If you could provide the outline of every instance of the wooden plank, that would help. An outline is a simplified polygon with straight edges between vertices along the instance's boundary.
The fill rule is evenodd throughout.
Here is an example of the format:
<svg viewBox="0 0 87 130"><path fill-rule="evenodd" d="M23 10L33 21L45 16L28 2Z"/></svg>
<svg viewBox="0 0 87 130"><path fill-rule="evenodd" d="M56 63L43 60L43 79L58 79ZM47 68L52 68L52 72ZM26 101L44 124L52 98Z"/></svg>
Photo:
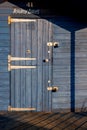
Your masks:
<svg viewBox="0 0 87 130"><path fill-rule="evenodd" d="M32 46L31 50L32 48L31 52L32 54L31 53L32 57L36 57L36 61L32 61L32 65L36 65L38 61L37 61L38 47L38 24L36 19L35 22L31 22L31 26L32 36L31 38L32 42ZM37 92L38 90L37 77L38 79L37 74L37 69L32 69L32 74L31 79L32 77L31 81L32 79L32 94L31 92L32 96L32 100L31 98L32 102L32 107L35 107L36 109L37 103Z"/></svg>
<svg viewBox="0 0 87 130"><path fill-rule="evenodd" d="M60 110L66 108L64 109L69 108L70 110L70 91L71 93L70 88L70 56L71 58L70 54L71 56L70 51L71 51L70 48L70 42L71 36L70 32L65 30L61 28L58 27L60 26L56 25L54 26L57 26L53 28L53 38L54 42L56 39L59 43L59 47L57 48L53 48L53 85L55 85L59 87L59 88L58 92L54 93L53 94L52 100L53 102L53 107L54 111L56 109L60 111ZM65 43L62 39L66 40L67 38L67 44L65 40ZM61 29L62 32L60 34L59 30ZM67 106L65 105L67 102ZM62 89L61 87L62 85ZM64 85L64 89L63 87Z"/></svg>
<svg viewBox="0 0 87 130"><path fill-rule="evenodd" d="M55 120L49 124L44 127L47 129L51 129L55 130L55 127L58 126L57 129L59 128L59 124L62 122L63 122L74 115L75 114L69 113L61 115L61 117Z"/></svg>
<svg viewBox="0 0 87 130"><path fill-rule="evenodd" d="M1 27L0 34L9 34L10 32L9 28L7 27L3 27L2 29Z"/></svg>
<svg viewBox="0 0 87 130"><path fill-rule="evenodd" d="M27 115L29 117L31 115L26 112L9 112L8 117L7 115L8 119L6 122L5 121L3 125L2 123L2 128L5 129L10 129L11 127L14 128L17 124L18 122L21 118L21 120L25 118ZM14 122L13 124L13 122L12 119L14 119L15 124ZM19 120L18 121L15 121L15 120Z"/></svg>
<svg viewBox="0 0 87 130"><path fill-rule="evenodd" d="M0 129L7 129L5 130L14 129L16 130L21 129L41 129L39 130L47 129L51 129L56 130L65 129L67 130L72 129L70 130L77 129L85 129L86 127L87 122L86 124L86 122L87 118L85 113L80 113L82 112L76 113L69 113L71 112L66 113L62 112L64 113L50 113L34 112L35 113L27 112L9 112L3 113L2 111L2 115L0 112L0 123L1 121ZM1 117L3 116L4 118Z"/></svg>
<svg viewBox="0 0 87 130"><path fill-rule="evenodd" d="M8 85L9 85L9 80L5 80L3 83L3 80L0 80L0 84L1 86Z"/></svg>
<svg viewBox="0 0 87 130"><path fill-rule="evenodd" d="M9 80L9 73L5 72L7 73L0 73L0 79L7 80Z"/></svg>
<svg viewBox="0 0 87 130"><path fill-rule="evenodd" d="M67 120L65 121L63 122L65 123L60 123L60 125L55 127L53 130L57 130L58 128L61 129L70 130L68 128L68 124L70 127L72 123L71 122L74 122L75 119L76 121L76 117L72 117L72 119L71 118ZM72 124L71 130L75 129L75 126L74 128ZM70 122L68 120L72 120L73 121Z"/></svg>
<svg viewBox="0 0 87 130"><path fill-rule="evenodd" d="M31 90L32 86L32 81L31 83L32 77L31 78L32 74L31 71L33 70L29 69L26 69L25 72L26 76L26 80L25 78L26 82L25 80L26 86L26 96L25 94L26 102L26 107L33 107L31 106L32 100L31 101L32 93L31 95L32 88ZM28 50L32 51L32 45L31 36L32 36L31 33L32 35L31 30L31 23L26 23L26 45L25 46L26 50ZM26 57L32 57L32 52L30 53L26 53ZM32 65L31 62L32 61L26 61L26 65Z"/></svg>
<svg viewBox="0 0 87 130"><path fill-rule="evenodd" d="M79 40L75 40L76 44L75 46L78 47L80 46L81 47L87 46L86 40L87 42L87 40L83 39L85 40L77 39Z"/></svg>
<svg viewBox="0 0 87 130"><path fill-rule="evenodd" d="M5 9L7 8L2 9L4 8L0 8L0 14L5 14L3 13L8 14L12 13L12 9L9 8Z"/></svg>
<svg viewBox="0 0 87 130"><path fill-rule="evenodd" d="M43 45L42 41L43 35L42 36L43 29L42 24L43 26L42 21L42 19L38 19L38 46L37 44L38 48L38 58L37 56L38 64L37 62L38 66L37 70L38 72L36 73L38 73L37 77L38 75L38 81L37 82L38 86L37 90L38 88L37 99L37 111L42 111L42 103L43 105L42 101L43 103L42 95L43 95L42 91L43 85L42 77L42 73L43 65L42 67L43 62L42 59L43 61L43 56L42 51Z"/></svg>
<svg viewBox="0 0 87 130"><path fill-rule="evenodd" d="M87 40L87 35L84 31L84 33L79 33L81 32L77 33L76 34L76 40L80 39L79 40L81 39L82 40L85 40L83 39Z"/></svg>
<svg viewBox="0 0 87 130"><path fill-rule="evenodd" d="M14 72L14 76L15 82L13 82L14 84L14 93L15 99L14 103L15 101L15 106L11 106L14 107L21 107L20 104L21 100L20 95L21 94L20 91L21 86L20 79L20 70L15 70ZM15 35L14 39L15 37L14 42L14 49L15 51L13 56L16 57L18 57L20 54L21 49L20 48L20 24L19 23L15 23L14 27L15 31L14 29L14 37ZM17 61L15 61L15 65L21 64ZM23 80L22 79L22 81L23 81Z"/></svg>
<svg viewBox="0 0 87 130"><path fill-rule="evenodd" d="M25 99L26 95L26 75L25 71L27 71L25 69L21 69L20 72L19 77L20 75L20 80L19 78L21 86L19 92L20 90L20 95L21 107L26 107L26 97ZM26 35L26 24L24 23L20 23L19 22L20 26L21 31L20 29L21 36L20 34L21 40L20 39L21 45L19 45L21 49L20 50L20 54L18 54L22 57L26 57L26 52L25 54L26 50L26 40L27 42ZM25 61L21 61L20 64L21 65L25 65ZM24 45L24 43L25 43L25 44Z"/></svg>
<svg viewBox="0 0 87 130"><path fill-rule="evenodd" d="M57 43L57 41L62 39L66 40L70 40L70 33L60 33L62 34L59 33L55 35L54 34L53 38Z"/></svg>
<svg viewBox="0 0 87 130"><path fill-rule="evenodd" d="M32 112L31 114L25 113L24 116L20 116L15 122L14 125L12 121L8 123L8 129L12 129L15 128L15 130L17 129L21 129L26 128L27 124L28 126L28 121L31 123L35 121L36 122L37 118L41 119L40 118L45 116L46 118L46 114L40 113L36 114L35 112L33 116ZM23 124L21 123L23 120ZM30 117L30 118L29 119L29 117ZM12 126L12 124L13 124L13 125Z"/></svg>
<svg viewBox="0 0 87 130"><path fill-rule="evenodd" d="M69 31L62 27L55 24L54 25L53 32L57 34L62 33L71 33Z"/></svg>
<svg viewBox="0 0 87 130"><path fill-rule="evenodd" d="M87 117L85 117L83 118L83 117L78 117L78 116L77 117L73 117L77 119L74 121L74 124L70 122L72 122L73 119L71 119L71 121L69 121L69 123L70 125L65 129L66 130L71 128L71 130L73 130L73 129L79 129L85 121L87 119ZM80 116L80 115L79 116ZM70 124L71 123L71 124Z"/></svg>
<svg viewBox="0 0 87 130"><path fill-rule="evenodd" d="M5 53L0 53L0 60L7 60L8 52L7 53L3 52Z"/></svg>
<svg viewBox="0 0 87 130"><path fill-rule="evenodd" d="M8 25L7 21L0 21L0 27L8 27Z"/></svg>
<svg viewBox="0 0 87 130"><path fill-rule="evenodd" d="M47 111L47 105L48 99L47 95L48 91L47 93L48 79L48 74L47 76L48 70L47 71L48 66L47 68L48 64L49 63L43 62L43 111ZM45 20L42 21L43 27L43 34L42 32L43 38L43 60L49 57L47 57L47 51L48 53L47 48L47 41L48 43L47 39L48 40L46 36L46 30L48 33L47 28L48 28L47 25L47 21Z"/></svg>
<svg viewBox="0 0 87 130"><path fill-rule="evenodd" d="M68 58L58 58L60 57L56 58L54 56L53 61L53 65L57 68L58 68L61 66L65 66L65 67L69 65L70 63L70 59ZM58 70L59 69L56 69L56 71L62 71L62 69ZM55 70L55 68L53 69ZM62 52L61 51L61 53L62 53ZM64 70L64 69L63 68L63 70Z"/></svg>
<svg viewBox="0 0 87 130"><path fill-rule="evenodd" d="M42 108L43 106L42 110L45 111L46 111L46 101L45 103L46 99L46 88L45 90L46 86L46 74L45 65L43 64L47 64L43 62L43 63L42 67L43 65L42 73ZM42 45L42 53L43 57L42 55L42 60L46 58L46 54L45 49L46 49L45 36L45 21L43 19L42 24L42 29L43 27L42 36L43 36L42 43L43 47Z"/></svg>
<svg viewBox="0 0 87 130"><path fill-rule="evenodd" d="M45 73L46 79L45 83L46 81L44 88L46 89L44 90L46 95L45 94L46 98L45 100L46 104L46 111L50 111L48 110L52 108L49 108L49 103L50 99L49 95L49 91L47 90L49 78L49 62L45 64L45 68L46 72L45 70L46 75ZM45 40L45 50L44 51L45 55L45 59L49 59L48 52L47 42L49 41L49 23L46 19L44 24L45 28L45 38L44 36Z"/></svg>
<svg viewBox="0 0 87 130"><path fill-rule="evenodd" d="M9 48L4 46L0 48L0 53L5 53L3 52L8 53L9 53Z"/></svg>
<svg viewBox="0 0 87 130"><path fill-rule="evenodd" d="M45 115L39 117L35 120L33 120L29 121L29 125L28 122L25 126L24 124L24 129L27 129L25 130L35 128L34 126L41 122L42 121L46 120L47 118L51 116L52 115L50 115L47 113L43 114ZM29 120L29 119L28 118L28 120ZM22 127L23 129L23 126Z"/></svg>
<svg viewBox="0 0 87 130"><path fill-rule="evenodd" d="M66 57L66 61L68 59L70 59L70 53L66 53L60 52L62 53L56 53L54 50L53 57L56 58L64 58L65 59Z"/></svg>
<svg viewBox="0 0 87 130"><path fill-rule="evenodd" d="M8 104L14 107L15 105L15 72L13 69L10 74L11 78L10 76L11 79L9 80L11 81L10 86L10 94L9 92L10 96L10 100L9 98L10 104ZM11 29L10 27L11 31L10 35L11 39L11 55L15 55L15 48L14 50L15 46L15 25L13 24L11 24Z"/></svg>
<svg viewBox="0 0 87 130"><path fill-rule="evenodd" d="M3 47L8 47L8 49L10 44L8 39L7 41L5 40L1 40L0 43L1 48L2 47L5 46Z"/></svg>
<svg viewBox="0 0 87 130"><path fill-rule="evenodd" d="M48 50L48 59L51 59L49 60L48 69L48 74L49 72L48 77L48 87L53 85L53 81L52 83L53 79L53 76L52 73L53 75L52 71L53 72L52 59L53 56L52 47L50 48L49 46L47 52ZM49 22L48 28L49 27L48 31L49 35L49 37L48 41L52 41L53 39L53 23L52 25L51 21L47 21ZM50 90L48 93L48 111L52 111L52 93Z"/></svg>
<svg viewBox="0 0 87 130"><path fill-rule="evenodd" d="M6 21L8 18L8 16L0 16L0 21Z"/></svg>
<svg viewBox="0 0 87 130"><path fill-rule="evenodd" d="M62 114L60 114L54 113L52 116L41 122L36 125L40 128L38 129L41 130L44 128L45 129L47 125L51 124L53 121L59 119L57 118L61 118Z"/></svg>

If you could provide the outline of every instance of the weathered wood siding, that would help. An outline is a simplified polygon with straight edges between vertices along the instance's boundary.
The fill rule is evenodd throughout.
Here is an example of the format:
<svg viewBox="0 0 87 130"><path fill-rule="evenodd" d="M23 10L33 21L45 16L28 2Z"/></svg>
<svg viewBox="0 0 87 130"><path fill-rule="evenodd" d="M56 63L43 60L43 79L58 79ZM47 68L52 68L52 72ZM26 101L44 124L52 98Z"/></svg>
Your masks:
<svg viewBox="0 0 87 130"><path fill-rule="evenodd" d="M54 20L53 25L54 23L53 32L53 40L59 42L59 47L54 49L53 52L54 61L53 64L53 83L56 87L57 85L59 86L59 90L58 92L53 94L53 99L52 97L53 103L53 109L58 109L62 110L62 108L67 109L67 108L71 110L72 111L87 111L87 88L86 84L87 80L87 74L86 76L87 67L86 63L87 59L87 24L83 22L79 22L75 21L72 19L68 19L59 17L58 19Z"/></svg>
<svg viewBox="0 0 87 130"><path fill-rule="evenodd" d="M47 34L47 31L51 32L47 25L47 28L42 25L46 24L44 19L44 24L39 21L38 24L38 30L39 28L38 35L37 46L39 47L38 50L32 50L33 52L36 51L37 55L38 63L42 64L43 71L39 65L37 72L33 71L29 73L37 73L38 77L37 76L38 80L34 82L32 82L34 88L35 88L34 92L37 93L37 89L35 87L36 84L40 84L40 87L44 82L47 75L47 80L53 77L52 82L54 84L48 84L54 86L58 86L59 90L57 92L53 93L47 93L47 90L43 88L38 88L42 95L41 94L40 96L38 92L38 98L37 103L36 103L35 99L37 99L33 96L32 97L32 98L35 102L35 103L33 102L38 111L43 110L41 105L38 103L43 103L43 106L47 104L50 107L47 109L51 110L51 108L54 112L55 110L59 111L61 110L68 109L69 111L73 111L78 109L79 107L81 111L86 111L87 109L87 79L87 64L86 66L87 60L87 24L82 23L75 21L72 19L64 17L56 17L51 19L51 16L50 19L53 22L49 24L50 27L52 23L52 37L51 37L51 33ZM11 86L10 77L10 72L8 72L8 63L7 59L9 54L11 53L10 51L11 47L10 32L10 25L8 25L8 17L12 12L15 5L14 5L10 3L6 2L1 4L0 5L0 110L7 110L8 106L10 103L10 84ZM51 41L55 42L59 42L59 47L57 48L53 48L53 53L51 56L53 55L53 64L49 63L50 67L48 71L48 66L44 70L44 63L42 63L42 59L46 58L46 56L48 56L45 52L45 50L48 51L47 47L46 49L47 44L46 42L49 41L49 38L53 39ZM35 40L35 36L32 40L34 44ZM44 49L44 53L42 56L41 53ZM45 83L45 87L47 87L48 83ZM44 32L43 34L42 32L42 37L40 31ZM35 33L32 30L32 34ZM30 99L25 102L29 102ZM33 43L32 47L35 46ZM23 75L21 78L24 79ZM25 92L28 96L28 91L27 93ZM46 28L41 28L41 27L45 27ZM33 77L34 80L36 78L34 77ZM50 97L47 99L46 98L46 97ZM46 100L48 101L46 103L45 100ZM41 72L42 70L42 74L41 76ZM42 81L42 77L44 77L43 79ZM45 43L44 42L45 39ZM50 102L49 101L50 98Z"/></svg>
<svg viewBox="0 0 87 130"><path fill-rule="evenodd" d="M84 26L79 28L75 33L75 96L76 94L75 98L76 108L81 108L81 111L87 111L87 24L85 25Z"/></svg>
<svg viewBox="0 0 87 130"><path fill-rule="evenodd" d="M9 6L8 4L4 4L4 3L0 5L0 110L7 110L7 108L9 104L9 90L10 92L9 87L10 84L9 79L9 74L7 68L8 60L7 62L8 55L10 51L10 29L8 23L8 15L11 14L12 10L11 8L5 6Z"/></svg>
<svg viewBox="0 0 87 130"><path fill-rule="evenodd" d="M70 93L71 95L70 88L70 63L71 47L71 33L65 25L65 21L63 20L59 21L61 20L55 19L53 23L53 41L55 42L59 42L59 47L57 48L53 48L53 84L54 86L58 86L59 90L57 92L53 93L53 99L52 97L53 103L52 101L53 106L53 110L58 109L56 110L69 109L69 111L71 106L70 99L71 101Z"/></svg>
<svg viewBox="0 0 87 130"><path fill-rule="evenodd" d="M35 21L31 22L25 22L11 23L11 54L13 57L26 58L36 58L36 60L32 61L33 60L23 61L14 61L14 62L10 64L22 66L24 65L27 66L36 66L36 68L30 69L32 68L27 69L23 69L11 70L11 106L14 107L20 107L24 108L26 107L35 108L37 112L38 111L47 111L51 110L51 99L50 94L51 96L51 91L47 91L49 77L50 77L49 65L50 64L42 61L47 58L48 58L48 51L47 42L53 40L51 39L52 35L52 28L51 23L44 19L36 19ZM27 53L27 50L30 50L30 53Z"/></svg>

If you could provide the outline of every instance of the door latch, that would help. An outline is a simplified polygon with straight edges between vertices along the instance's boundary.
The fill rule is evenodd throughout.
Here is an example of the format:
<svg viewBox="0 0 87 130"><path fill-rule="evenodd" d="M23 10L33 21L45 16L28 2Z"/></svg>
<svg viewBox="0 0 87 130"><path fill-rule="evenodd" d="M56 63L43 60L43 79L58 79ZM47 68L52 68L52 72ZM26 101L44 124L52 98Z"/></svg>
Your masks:
<svg viewBox="0 0 87 130"><path fill-rule="evenodd" d="M44 59L43 62L49 62L49 59Z"/></svg>
<svg viewBox="0 0 87 130"><path fill-rule="evenodd" d="M54 48L58 48L59 46L59 42L49 42L48 41L47 46L51 47L52 45Z"/></svg>
<svg viewBox="0 0 87 130"><path fill-rule="evenodd" d="M47 89L48 91L57 92L59 88L55 86L53 87L48 87Z"/></svg>

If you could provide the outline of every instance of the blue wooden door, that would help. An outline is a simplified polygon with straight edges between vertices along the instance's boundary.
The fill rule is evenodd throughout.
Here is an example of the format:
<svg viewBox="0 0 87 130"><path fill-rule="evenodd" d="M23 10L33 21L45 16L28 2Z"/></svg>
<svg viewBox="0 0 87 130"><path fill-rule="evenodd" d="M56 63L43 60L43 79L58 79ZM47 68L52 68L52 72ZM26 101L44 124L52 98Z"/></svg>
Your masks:
<svg viewBox="0 0 87 130"><path fill-rule="evenodd" d="M51 79L51 59L50 61L51 57L50 51L51 52L47 46L47 42L53 41L52 40L52 26L51 22L43 19L27 19L29 20L14 19L12 23L11 21L11 59L10 63L11 83L11 88L10 97L11 101L10 104L12 108L35 108L36 111L51 111L52 107L52 103L51 100L52 96L51 95L51 91L49 91L46 89L50 86L52 86ZM47 62L46 59L48 59L49 60Z"/></svg>

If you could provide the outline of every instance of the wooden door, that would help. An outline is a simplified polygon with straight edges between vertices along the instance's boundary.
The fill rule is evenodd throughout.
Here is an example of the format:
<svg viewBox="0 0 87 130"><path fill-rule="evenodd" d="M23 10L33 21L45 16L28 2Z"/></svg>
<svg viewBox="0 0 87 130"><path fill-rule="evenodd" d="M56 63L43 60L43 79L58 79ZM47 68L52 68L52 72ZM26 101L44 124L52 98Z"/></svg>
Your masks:
<svg viewBox="0 0 87 130"><path fill-rule="evenodd" d="M11 49L10 64L10 68L9 70L11 74L11 83L10 100L11 98L10 106L13 108L30 108L31 111L33 107L35 111L51 111L52 106L51 97L51 91L49 91L46 89L50 86L52 86L51 78L51 60L51 56L49 48L46 43L52 40L52 27L51 22L43 19L12 19L11 22L10 27L11 25ZM45 60L48 59L47 61Z"/></svg>

